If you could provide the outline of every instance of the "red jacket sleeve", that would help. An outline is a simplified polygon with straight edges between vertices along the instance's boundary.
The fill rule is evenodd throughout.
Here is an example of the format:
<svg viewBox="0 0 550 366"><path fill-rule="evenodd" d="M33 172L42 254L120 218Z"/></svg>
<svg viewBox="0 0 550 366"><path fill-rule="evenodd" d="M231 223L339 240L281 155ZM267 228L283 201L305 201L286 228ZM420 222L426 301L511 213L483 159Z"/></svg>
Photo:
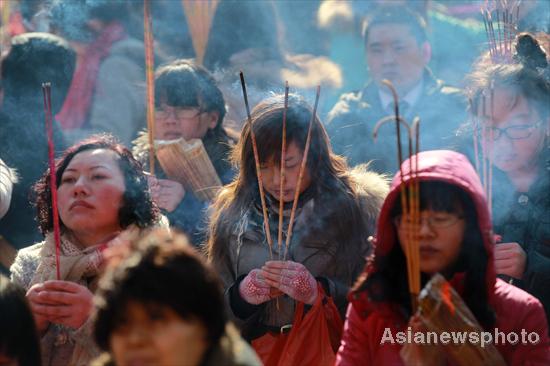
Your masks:
<svg viewBox="0 0 550 366"><path fill-rule="evenodd" d="M531 299L534 300L527 303L528 310L521 322L522 332L529 334L534 333L539 336L539 341L535 344L528 343L523 345L523 340L518 343L515 348L510 365L518 366L522 365L550 365L550 342L548 334L548 329L545 312L541 303L534 298ZM535 340L535 334L533 334L531 339Z"/></svg>
<svg viewBox="0 0 550 366"><path fill-rule="evenodd" d="M370 364L369 345L369 339L367 329L367 318L362 318L354 307L351 302L348 306L343 335L340 347L337 354L336 361L336 366L348 366L365 365Z"/></svg>

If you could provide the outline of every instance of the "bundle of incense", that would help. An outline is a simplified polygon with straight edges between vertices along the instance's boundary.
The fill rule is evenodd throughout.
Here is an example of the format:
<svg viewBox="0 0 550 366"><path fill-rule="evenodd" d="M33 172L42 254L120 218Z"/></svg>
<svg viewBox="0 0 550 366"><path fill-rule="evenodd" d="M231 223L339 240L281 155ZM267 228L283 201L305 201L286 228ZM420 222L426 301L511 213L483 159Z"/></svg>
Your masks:
<svg viewBox="0 0 550 366"><path fill-rule="evenodd" d="M54 153L55 153L53 134L53 123L51 101L51 83L43 83L42 85L45 114L45 126L48 145L48 156L50 179L52 215L53 217L53 223L55 246L56 280L61 280L60 269L60 228L57 201L57 187L55 161Z"/></svg>
<svg viewBox="0 0 550 366"><path fill-rule="evenodd" d="M285 90L284 105L282 125L282 139L281 150L280 173L280 186L279 209L279 215L278 238L278 254L280 259L281 252L283 240L283 222L284 200L283 201L285 178L286 156L286 119L288 107L288 103L289 85L287 80L285 83Z"/></svg>
<svg viewBox="0 0 550 366"><path fill-rule="evenodd" d="M201 140L197 139L186 141L182 138L175 140L155 140L155 147L160 165L169 178L179 182L194 193L196 197L203 201L210 201L214 199L222 185L220 180Z"/></svg>
<svg viewBox="0 0 550 366"><path fill-rule="evenodd" d="M517 24L519 20L519 8L521 1L509 2L501 2L501 9L497 8L491 10L488 6L480 8L485 28L486 34L488 40L489 52L491 59L495 62L507 62L512 59L513 51L513 44L515 36L517 32Z"/></svg>
<svg viewBox="0 0 550 366"><path fill-rule="evenodd" d="M0 22L1 20L0 29L0 44L4 44L4 42L7 42L7 38L9 37L9 31L8 34L4 34L9 27L10 13L11 9L10 8L10 1L12 0L0 0Z"/></svg>
<svg viewBox="0 0 550 366"><path fill-rule="evenodd" d="M309 124L303 155L299 172L298 180L295 188L295 192L287 231L287 235L285 245L285 250L283 259L286 260L292 236L294 221L295 216L300 193L301 189L301 185L306 168L309 150L311 142L311 137L312 129L316 115L317 108L320 95L320 86L317 86L316 91L316 95L313 109L311 118Z"/></svg>
<svg viewBox="0 0 550 366"><path fill-rule="evenodd" d="M250 133L250 137L252 144L254 158L258 185L261 203L264 222L264 229L268 246L269 248L270 260L272 257L272 252L273 244L271 236L269 221L263 186L262 176L260 166L260 162L256 139L253 127L248 98L244 76L244 74L241 70L240 77L247 117L247 123Z"/></svg>
<svg viewBox="0 0 550 366"><path fill-rule="evenodd" d="M218 4L218 0L182 0L183 7L191 37L196 56L197 63L203 64L204 56L209 36L212 21Z"/></svg>
<svg viewBox="0 0 550 366"><path fill-rule="evenodd" d="M144 0L144 39L145 51L146 73L146 95L147 117L147 124L149 148L149 161L150 173L154 176L155 168L155 155L153 139L154 140L155 121L154 112L155 108L154 97L154 43L152 29L152 22L150 10L150 4L149 0Z"/></svg>
<svg viewBox="0 0 550 366"><path fill-rule="evenodd" d="M420 293L417 314L428 332L435 332L438 336L444 332L465 332L469 335L475 333L479 335L484 331L468 307L448 282L439 274L435 274ZM464 342L450 342L446 344L441 344L448 360L454 365L462 366L483 365L492 365L497 366L506 364L502 356L495 347L493 343L481 345L466 341Z"/></svg>
<svg viewBox="0 0 550 366"><path fill-rule="evenodd" d="M417 173L418 169L418 158L420 134L419 127L420 121L417 116L413 122L412 127L399 115L399 107L397 91L389 80L384 80L381 82L390 89L394 100L394 116L388 116L377 122L373 130L373 136L376 141L379 128L385 123L394 122L396 127L397 143L397 159L399 166L400 188L400 197L402 212L402 218L406 226L405 249L407 264L407 276L413 311L416 308L417 297L420 291L420 259L418 241L418 234L420 227L420 204L419 185ZM401 126L408 132L409 175L407 184L405 179L401 141Z"/></svg>

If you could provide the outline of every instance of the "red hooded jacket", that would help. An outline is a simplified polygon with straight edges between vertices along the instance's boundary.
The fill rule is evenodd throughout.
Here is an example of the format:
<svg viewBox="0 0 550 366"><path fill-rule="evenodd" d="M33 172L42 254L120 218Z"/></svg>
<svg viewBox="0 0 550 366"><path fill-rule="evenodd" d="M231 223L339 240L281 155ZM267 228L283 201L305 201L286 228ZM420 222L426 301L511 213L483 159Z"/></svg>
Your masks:
<svg viewBox="0 0 550 366"><path fill-rule="evenodd" d="M488 253L488 260L486 281L489 301L496 314L496 328L505 334L514 332L520 336L520 342L514 345L500 342L496 346L508 365L550 365L550 342L545 314L541 303L535 298L524 291L496 278L494 269L492 224L483 188L475 171L465 156L455 152L442 150L421 152L419 156L419 180L424 181L443 181L459 187L469 194L475 205L485 247ZM377 303L370 300L365 290L351 293L341 345L337 355L336 365L404 365L399 355L402 346L398 343L381 342L385 329L390 328L393 338L399 332L407 331L408 320L399 310L399 305L390 303ZM399 194L400 177L399 173L393 179L390 191L382 207L377 227L377 243L374 255L386 255L397 243L396 232L391 221L391 211ZM528 333L536 332L541 340L535 345L521 343L521 333L523 329ZM409 164L407 160L403 165L404 181L408 182ZM378 271L373 264L367 264L366 275Z"/></svg>

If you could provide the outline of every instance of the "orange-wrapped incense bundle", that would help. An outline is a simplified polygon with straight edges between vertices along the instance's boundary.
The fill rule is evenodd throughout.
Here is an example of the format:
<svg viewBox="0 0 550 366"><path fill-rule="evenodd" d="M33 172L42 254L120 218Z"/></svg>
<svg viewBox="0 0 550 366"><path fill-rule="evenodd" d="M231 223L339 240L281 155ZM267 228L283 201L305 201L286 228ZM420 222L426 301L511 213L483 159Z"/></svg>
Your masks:
<svg viewBox="0 0 550 366"><path fill-rule="evenodd" d="M215 198L222 184L208 155L201 140L197 139L186 141L181 138L176 140L159 140L155 141L155 145L156 155L162 168L170 179L180 182L188 189L192 190L196 197L203 201L209 201Z"/></svg>
<svg viewBox="0 0 550 366"><path fill-rule="evenodd" d="M433 332L437 335L437 339L441 339L440 335L444 332L451 334L466 334L465 342L454 342L452 338L447 344L439 343L445 356L451 364L461 366L486 365L498 366L506 364L502 356L495 347L493 343L485 343L481 347L481 337L483 329L465 303L443 276L436 273L419 294L417 315L426 329L425 333L427 337ZM424 364L424 360L412 360L406 357L407 352L402 352L401 355L407 365L413 365ZM470 335L476 333L480 336L479 342L470 342Z"/></svg>

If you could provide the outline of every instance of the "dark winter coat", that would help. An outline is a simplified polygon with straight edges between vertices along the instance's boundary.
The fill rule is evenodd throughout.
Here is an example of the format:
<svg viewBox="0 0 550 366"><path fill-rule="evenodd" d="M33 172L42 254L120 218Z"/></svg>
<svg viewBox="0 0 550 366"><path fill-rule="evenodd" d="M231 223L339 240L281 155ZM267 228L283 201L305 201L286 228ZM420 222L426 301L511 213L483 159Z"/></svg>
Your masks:
<svg viewBox="0 0 550 366"><path fill-rule="evenodd" d="M344 94L328 115L327 128L334 151L348 158L350 165L354 165L368 162L372 160L371 169L381 173L393 174L398 168L396 134L395 124L386 124L381 127L375 143L372 136L374 127L378 121L385 117L393 114L383 109L379 96L378 87L375 82L371 80L361 91ZM445 85L441 80L436 80L427 69L424 74L423 89L420 97L411 110L401 112L405 119L411 123L414 117L420 116L420 151L447 148L452 144L455 131L465 119L466 111L466 105L459 90ZM401 136L404 155L408 148L406 131L402 130Z"/></svg>

